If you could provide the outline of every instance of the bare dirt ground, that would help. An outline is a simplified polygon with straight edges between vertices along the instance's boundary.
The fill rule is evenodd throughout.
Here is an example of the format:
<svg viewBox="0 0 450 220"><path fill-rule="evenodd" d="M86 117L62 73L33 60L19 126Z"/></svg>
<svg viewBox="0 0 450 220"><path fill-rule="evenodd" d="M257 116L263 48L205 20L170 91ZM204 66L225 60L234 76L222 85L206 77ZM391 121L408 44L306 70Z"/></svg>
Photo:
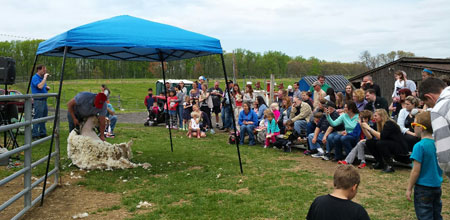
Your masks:
<svg viewBox="0 0 450 220"><path fill-rule="evenodd" d="M84 219L124 219L132 216L132 214L123 208L115 209L114 206L119 207L121 194L107 193L89 190L82 186L75 184L82 179L74 178L68 175L62 177L60 185L55 190L46 196L42 207L37 204L22 217L23 220L48 220L73 219L72 216L86 212L90 215ZM23 188L23 179L15 180L0 190L0 201L5 201ZM19 199L10 207L2 211L0 219L10 219L19 212L23 205L23 200ZM42 185L33 190L33 199L40 195L42 191ZM83 176L83 171L76 171L74 176Z"/></svg>

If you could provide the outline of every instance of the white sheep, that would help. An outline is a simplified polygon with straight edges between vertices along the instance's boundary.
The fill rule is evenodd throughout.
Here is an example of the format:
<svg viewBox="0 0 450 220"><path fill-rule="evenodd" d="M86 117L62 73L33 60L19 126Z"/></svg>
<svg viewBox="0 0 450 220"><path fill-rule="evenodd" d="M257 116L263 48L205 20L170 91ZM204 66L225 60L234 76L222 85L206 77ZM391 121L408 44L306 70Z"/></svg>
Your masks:
<svg viewBox="0 0 450 220"><path fill-rule="evenodd" d="M86 122L82 125L80 135L77 134L74 130L69 134L67 150L68 156L72 161L72 163L81 169L106 169L121 168L121 169L138 167L136 164L131 162L132 154L131 148L132 142L116 144L112 144L101 140L97 135L93 129L98 122L97 117L93 116L88 118Z"/></svg>

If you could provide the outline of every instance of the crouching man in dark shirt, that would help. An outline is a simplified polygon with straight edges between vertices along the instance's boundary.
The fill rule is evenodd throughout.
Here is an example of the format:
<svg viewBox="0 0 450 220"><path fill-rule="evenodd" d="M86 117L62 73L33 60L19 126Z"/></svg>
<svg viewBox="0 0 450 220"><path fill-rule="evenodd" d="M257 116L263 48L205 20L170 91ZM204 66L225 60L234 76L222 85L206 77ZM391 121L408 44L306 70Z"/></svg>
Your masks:
<svg viewBox="0 0 450 220"><path fill-rule="evenodd" d="M351 201L356 195L360 180L360 176L357 170L353 166L345 165L339 165L334 174L334 189L333 193L326 195L317 197L311 205L306 220L329 220L331 219L336 220L370 220L367 211L360 205Z"/></svg>

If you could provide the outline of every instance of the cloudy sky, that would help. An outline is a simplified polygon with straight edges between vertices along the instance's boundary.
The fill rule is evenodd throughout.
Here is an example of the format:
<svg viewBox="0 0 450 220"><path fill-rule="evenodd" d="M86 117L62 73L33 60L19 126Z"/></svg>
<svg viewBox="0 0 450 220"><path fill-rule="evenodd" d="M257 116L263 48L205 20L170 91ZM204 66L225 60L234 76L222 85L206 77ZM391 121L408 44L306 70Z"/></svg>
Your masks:
<svg viewBox="0 0 450 220"><path fill-rule="evenodd" d="M361 0L357 1L345 0L258 0L186 0L182 1L168 0L74 0L70 1L58 0L0 0L1 9L0 18L0 41L21 39L13 36L46 39L75 27L99 20L125 14L172 25L220 39L223 47L226 51L242 48L261 53L270 50L282 51L290 56L316 57L324 60L348 62L357 61L361 52L367 50L373 55L394 50L401 50L413 52L418 56L439 58L450 57L450 0L377 0Z"/></svg>

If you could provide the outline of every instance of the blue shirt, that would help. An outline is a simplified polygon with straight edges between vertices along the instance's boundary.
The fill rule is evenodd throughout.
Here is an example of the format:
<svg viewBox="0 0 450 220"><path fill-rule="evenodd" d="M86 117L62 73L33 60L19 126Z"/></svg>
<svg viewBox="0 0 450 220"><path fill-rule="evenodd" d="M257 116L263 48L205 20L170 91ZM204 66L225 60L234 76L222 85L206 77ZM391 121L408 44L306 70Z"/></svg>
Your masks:
<svg viewBox="0 0 450 220"><path fill-rule="evenodd" d="M435 142L431 139L425 138L415 144L410 158L417 161L417 162L421 163L421 167L420 174L416 182L418 184L423 186L434 187L440 187L443 180L442 175L442 171L439 166L437 160Z"/></svg>
<svg viewBox="0 0 450 220"><path fill-rule="evenodd" d="M260 106L259 105L258 112L258 119L259 121L263 119L264 117L264 112L267 108L267 106L263 104Z"/></svg>
<svg viewBox="0 0 450 220"><path fill-rule="evenodd" d="M252 121L254 126L258 126L258 118L255 112L251 110L250 110L246 115L244 110L242 110L239 114L238 124L241 126L242 126L244 121Z"/></svg>
<svg viewBox="0 0 450 220"><path fill-rule="evenodd" d="M107 103L107 109L109 109L113 112L115 112L115 110L112 105L113 104ZM107 111L106 113L106 117L110 117L110 113Z"/></svg>
<svg viewBox="0 0 450 220"><path fill-rule="evenodd" d="M31 84L31 88L32 94L47 93L48 93L47 88L46 90L47 84L45 83L42 89L40 89L38 88L38 84L40 84L42 82L43 78L36 73L32 78ZM41 99L45 99L43 98L38 98Z"/></svg>

